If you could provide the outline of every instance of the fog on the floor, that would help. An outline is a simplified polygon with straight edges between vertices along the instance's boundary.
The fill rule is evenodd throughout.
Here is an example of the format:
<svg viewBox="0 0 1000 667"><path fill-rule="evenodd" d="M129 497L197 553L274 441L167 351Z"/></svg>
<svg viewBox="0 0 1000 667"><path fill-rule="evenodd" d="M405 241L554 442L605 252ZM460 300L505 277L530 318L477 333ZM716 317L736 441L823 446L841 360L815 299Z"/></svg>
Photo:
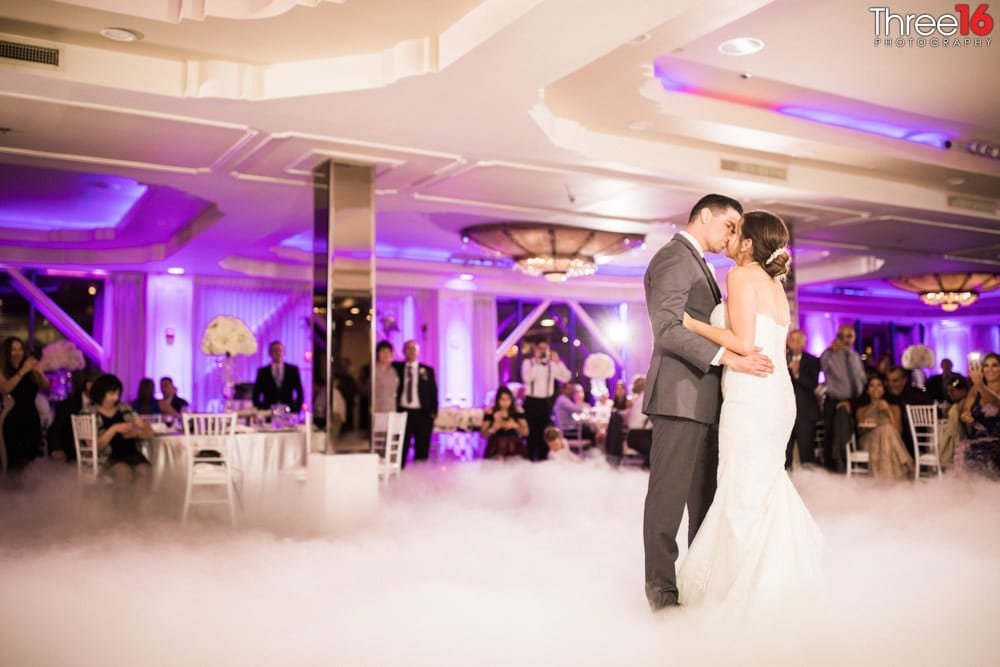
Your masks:
<svg viewBox="0 0 1000 667"><path fill-rule="evenodd" d="M807 470L792 477L825 534L828 601L809 612L725 622L710 608L651 615L644 600L641 528L646 473L587 464L474 462L412 466L382 494L378 516L364 527L330 532L312 529L294 489L265 521L249 519L236 530L209 513L181 527L174 506L154 508L143 517L102 510L100 497L81 502L72 473L39 463L16 488L0 491L0 662L6 665L745 665L981 665L995 660L995 622L1000 616L1000 485L967 478L889 486Z"/></svg>

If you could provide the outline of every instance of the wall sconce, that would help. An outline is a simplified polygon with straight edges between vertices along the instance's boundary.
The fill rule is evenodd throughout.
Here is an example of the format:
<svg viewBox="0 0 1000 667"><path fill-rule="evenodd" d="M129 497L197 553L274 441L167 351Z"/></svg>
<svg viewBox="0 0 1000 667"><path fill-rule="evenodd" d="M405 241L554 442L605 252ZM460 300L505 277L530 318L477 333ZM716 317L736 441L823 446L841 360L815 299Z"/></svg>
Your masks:
<svg viewBox="0 0 1000 667"><path fill-rule="evenodd" d="M165 338L167 345L173 345L175 338L175 328L165 328Z"/></svg>

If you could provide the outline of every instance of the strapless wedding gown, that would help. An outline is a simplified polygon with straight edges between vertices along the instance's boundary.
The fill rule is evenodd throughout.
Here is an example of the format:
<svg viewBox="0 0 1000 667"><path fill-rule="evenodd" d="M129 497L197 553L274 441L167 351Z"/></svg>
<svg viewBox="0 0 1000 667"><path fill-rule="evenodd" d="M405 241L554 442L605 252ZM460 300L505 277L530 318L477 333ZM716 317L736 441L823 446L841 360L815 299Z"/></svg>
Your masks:
<svg viewBox="0 0 1000 667"><path fill-rule="evenodd" d="M760 608L808 598L822 593L822 535L784 470L786 447L797 412L790 377L782 365L788 326L759 313L756 318L755 342L777 367L766 379L725 369L722 378L723 399L719 428L719 463L716 494L704 521L678 571L679 601L686 606L721 603L733 608ZM725 304L721 304L712 312L711 323L719 327L727 326Z"/></svg>

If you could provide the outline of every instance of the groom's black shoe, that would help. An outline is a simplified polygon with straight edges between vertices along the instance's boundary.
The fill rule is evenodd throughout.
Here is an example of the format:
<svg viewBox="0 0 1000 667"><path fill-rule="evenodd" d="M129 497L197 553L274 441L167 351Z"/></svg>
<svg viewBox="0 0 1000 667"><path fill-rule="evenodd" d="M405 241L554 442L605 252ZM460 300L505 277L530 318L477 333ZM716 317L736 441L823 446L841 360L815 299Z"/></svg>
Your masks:
<svg viewBox="0 0 1000 667"><path fill-rule="evenodd" d="M647 588L647 598L651 611L655 613L664 610L680 606L676 598L676 593L672 594L663 590L652 588Z"/></svg>
<svg viewBox="0 0 1000 667"><path fill-rule="evenodd" d="M672 611L681 609L683 606L676 602L666 604L658 605L651 602L650 605L651 612L658 615L664 613L668 614Z"/></svg>

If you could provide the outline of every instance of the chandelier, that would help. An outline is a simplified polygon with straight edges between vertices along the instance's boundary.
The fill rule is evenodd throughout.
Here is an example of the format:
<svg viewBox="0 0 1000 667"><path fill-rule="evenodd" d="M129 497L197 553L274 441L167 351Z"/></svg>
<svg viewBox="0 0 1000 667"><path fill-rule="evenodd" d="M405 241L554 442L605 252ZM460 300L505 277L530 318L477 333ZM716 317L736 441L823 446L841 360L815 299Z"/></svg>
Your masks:
<svg viewBox="0 0 1000 667"><path fill-rule="evenodd" d="M946 312L953 312L961 306L967 306L976 302L981 293L1000 288L1000 275L988 273L968 273L935 273L892 279L887 282L900 289L918 293L921 301L927 305L939 306Z"/></svg>
<svg viewBox="0 0 1000 667"><path fill-rule="evenodd" d="M462 230L462 236L490 250L513 259L516 267L528 275L541 276L553 282L561 282L573 277L586 276L596 273L596 257L615 255L640 246L645 238L641 235L590 229L555 224L534 222L506 222L471 226Z"/></svg>

